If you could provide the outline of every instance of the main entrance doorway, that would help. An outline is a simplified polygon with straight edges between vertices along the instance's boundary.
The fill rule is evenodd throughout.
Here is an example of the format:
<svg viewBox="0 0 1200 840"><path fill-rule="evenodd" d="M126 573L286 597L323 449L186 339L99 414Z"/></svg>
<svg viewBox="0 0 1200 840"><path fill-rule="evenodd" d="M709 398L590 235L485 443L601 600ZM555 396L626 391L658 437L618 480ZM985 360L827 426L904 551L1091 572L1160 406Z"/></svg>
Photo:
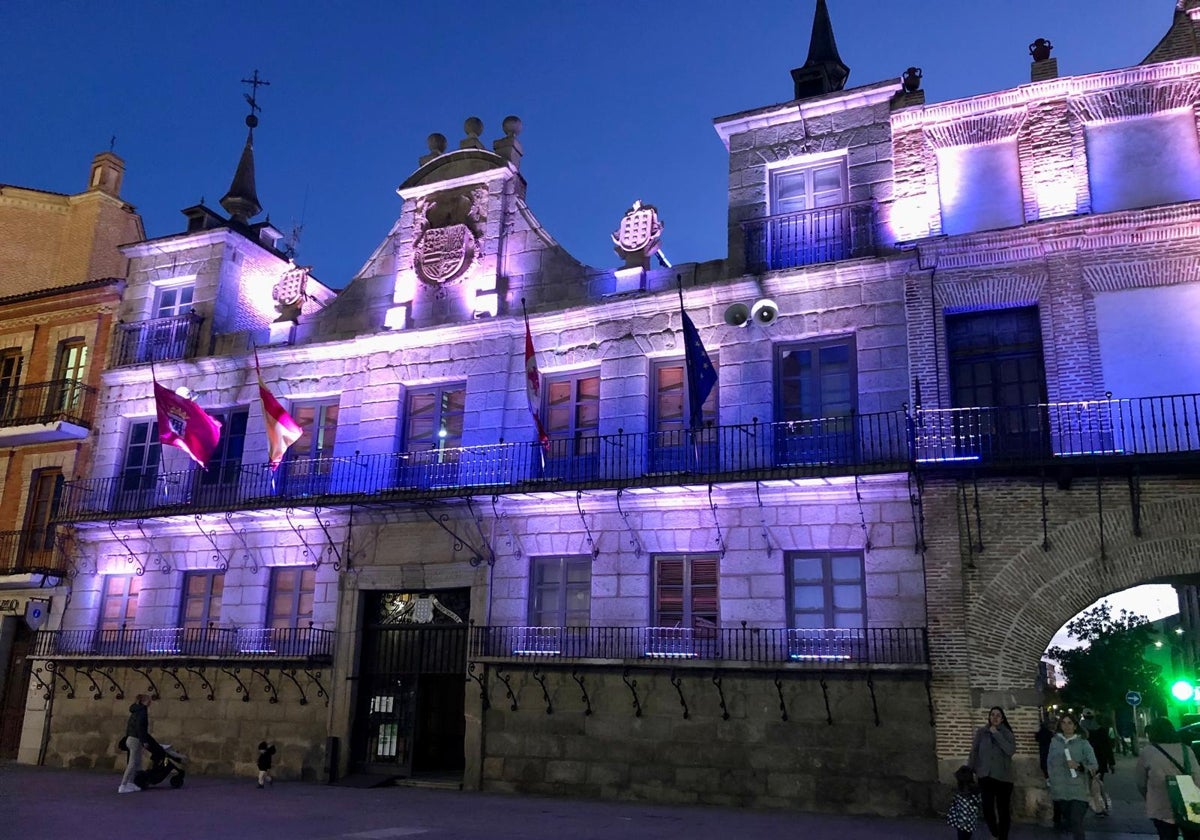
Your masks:
<svg viewBox="0 0 1200 840"><path fill-rule="evenodd" d="M351 761L358 771L402 776L461 775L464 768L464 696L470 589L371 592L366 595L358 709L356 713Z"/></svg>

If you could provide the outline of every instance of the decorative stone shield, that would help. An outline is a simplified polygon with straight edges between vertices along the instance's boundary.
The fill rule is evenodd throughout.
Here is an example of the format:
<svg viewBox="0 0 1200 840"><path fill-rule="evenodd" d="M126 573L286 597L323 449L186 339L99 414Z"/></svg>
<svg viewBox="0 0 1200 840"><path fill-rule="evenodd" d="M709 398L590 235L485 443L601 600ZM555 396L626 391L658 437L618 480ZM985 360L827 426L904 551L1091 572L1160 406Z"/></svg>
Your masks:
<svg viewBox="0 0 1200 840"><path fill-rule="evenodd" d="M657 215L657 209L652 205L644 205L637 199L621 220L618 230L611 235L617 253L631 264L646 262L659 248L663 226Z"/></svg>
<svg viewBox="0 0 1200 840"><path fill-rule="evenodd" d="M414 268L423 282L435 286L440 286L454 282L462 277L471 266L475 257L475 236L465 224L454 224L449 226L425 229L414 246Z"/></svg>
<svg viewBox="0 0 1200 840"><path fill-rule="evenodd" d="M280 280L273 286L272 295L275 301L282 306L294 306L300 303L306 294L306 285L309 274L309 267L293 267L284 273Z"/></svg>

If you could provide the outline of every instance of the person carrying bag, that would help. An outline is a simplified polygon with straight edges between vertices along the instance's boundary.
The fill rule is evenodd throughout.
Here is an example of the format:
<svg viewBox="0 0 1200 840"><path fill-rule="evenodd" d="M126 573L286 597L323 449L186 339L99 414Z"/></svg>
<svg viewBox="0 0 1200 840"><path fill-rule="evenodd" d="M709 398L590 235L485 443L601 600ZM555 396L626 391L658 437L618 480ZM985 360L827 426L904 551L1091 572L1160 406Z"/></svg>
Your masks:
<svg viewBox="0 0 1200 840"><path fill-rule="evenodd" d="M1137 787L1146 800L1146 814L1151 820L1161 840L1176 840L1181 834L1184 840L1200 840L1200 767L1195 763L1191 748L1181 743L1171 722L1165 718L1157 718L1146 726L1146 735L1151 745L1140 753L1135 771Z"/></svg>

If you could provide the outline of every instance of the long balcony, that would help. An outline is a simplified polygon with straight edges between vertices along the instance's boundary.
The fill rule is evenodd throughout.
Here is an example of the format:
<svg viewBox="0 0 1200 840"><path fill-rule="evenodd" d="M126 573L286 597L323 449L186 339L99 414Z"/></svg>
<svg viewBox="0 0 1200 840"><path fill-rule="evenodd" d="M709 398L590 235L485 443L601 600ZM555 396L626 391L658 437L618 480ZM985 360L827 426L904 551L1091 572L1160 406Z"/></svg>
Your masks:
<svg viewBox="0 0 1200 840"><path fill-rule="evenodd" d="M196 356L199 346L200 330L203 318L193 311L186 314L137 322L119 324L119 333L116 351L113 362L114 367L189 359Z"/></svg>
<svg viewBox="0 0 1200 840"><path fill-rule="evenodd" d="M1200 465L1200 394L1148 398L1068 402L1030 406L900 411L811 420L709 427L701 430L590 436L552 440L547 450L529 442L345 457L289 459L273 474L265 463L211 465L207 472L192 469L176 472L126 470L116 477L67 482L55 522L75 522L356 503L405 502L496 494L701 485L718 482L802 479L922 471L987 470L1037 470L1070 464L1137 464L1171 469Z"/></svg>
<svg viewBox="0 0 1200 840"><path fill-rule="evenodd" d="M69 568L68 560L55 537L52 529L31 530L0 532L0 575L37 574L63 576Z"/></svg>
<svg viewBox="0 0 1200 840"><path fill-rule="evenodd" d="M495 626L471 628L470 658L475 661L491 661L499 663L532 662L542 665L574 663L640 665L699 663L739 663L751 666L817 668L873 666L925 667L929 660L925 628L747 628L633 627L549 627Z"/></svg>
<svg viewBox="0 0 1200 840"><path fill-rule="evenodd" d="M227 627L215 626L200 628L169 627L103 630L98 629L41 631L36 634L31 658L76 661L112 660L116 661L211 660L231 661L294 660L326 664L333 660L335 631L313 628L281 628Z"/></svg>
<svg viewBox="0 0 1200 840"><path fill-rule="evenodd" d="M87 436L96 408L97 390L72 378L0 388L0 447L83 439Z"/></svg>
<svg viewBox="0 0 1200 840"><path fill-rule="evenodd" d="M869 201L763 217L743 223L746 269L748 273L757 274L770 271L871 256L875 251L875 202Z"/></svg>

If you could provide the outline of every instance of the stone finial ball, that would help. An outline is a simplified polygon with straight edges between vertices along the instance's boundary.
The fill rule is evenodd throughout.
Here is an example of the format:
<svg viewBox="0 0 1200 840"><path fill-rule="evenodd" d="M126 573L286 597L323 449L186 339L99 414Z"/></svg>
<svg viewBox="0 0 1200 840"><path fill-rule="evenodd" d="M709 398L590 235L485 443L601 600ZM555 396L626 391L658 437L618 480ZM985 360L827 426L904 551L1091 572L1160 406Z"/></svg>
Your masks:
<svg viewBox="0 0 1200 840"><path fill-rule="evenodd" d="M252 129L258 126L259 122L258 118L253 114L249 114L245 119L245 123L248 127Z"/></svg>
<svg viewBox="0 0 1200 840"><path fill-rule="evenodd" d="M464 130L469 137L478 137L482 134L484 126L481 120L477 117L468 117L464 123Z"/></svg>
<svg viewBox="0 0 1200 840"><path fill-rule="evenodd" d="M447 139L443 134L435 132L430 134L427 139L428 148L431 153L437 154L441 154L445 152L447 145Z"/></svg>
<svg viewBox="0 0 1200 840"><path fill-rule="evenodd" d="M522 121L518 116L510 115L504 118L502 125L503 130L506 136L516 136L522 131L523 125Z"/></svg>

